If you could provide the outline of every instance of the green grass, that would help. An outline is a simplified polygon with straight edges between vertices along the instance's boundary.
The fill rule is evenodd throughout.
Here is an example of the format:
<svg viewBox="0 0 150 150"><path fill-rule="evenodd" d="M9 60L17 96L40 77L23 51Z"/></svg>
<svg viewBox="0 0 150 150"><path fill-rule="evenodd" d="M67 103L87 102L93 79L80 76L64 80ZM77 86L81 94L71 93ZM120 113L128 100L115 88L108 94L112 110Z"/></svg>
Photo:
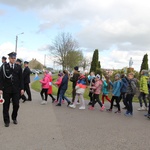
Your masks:
<svg viewBox="0 0 150 150"><path fill-rule="evenodd" d="M31 84L31 88L36 91L39 92L41 91L41 85L39 81L38 80L36 81ZM70 98L72 97L72 82L69 81L68 86L68 90L67 90L65 95ZM88 87L85 91L84 96L85 99L88 100L89 100L89 95L88 97L89 91ZM57 91L58 89L54 84L53 86L53 95L57 95ZM139 102L137 95L135 95L133 101L135 102ZM53 81L54 83L57 79L57 75L53 76ZM109 95L110 99L112 95L110 93ZM101 95L100 96L101 98Z"/></svg>

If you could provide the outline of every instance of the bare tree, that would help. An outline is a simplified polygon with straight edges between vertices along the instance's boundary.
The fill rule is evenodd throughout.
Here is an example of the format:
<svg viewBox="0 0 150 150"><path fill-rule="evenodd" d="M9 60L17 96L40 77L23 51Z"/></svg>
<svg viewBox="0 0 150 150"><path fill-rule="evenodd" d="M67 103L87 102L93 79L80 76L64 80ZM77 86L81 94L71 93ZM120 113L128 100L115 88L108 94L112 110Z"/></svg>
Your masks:
<svg viewBox="0 0 150 150"><path fill-rule="evenodd" d="M84 71L86 68L86 67L90 66L91 62L90 59L89 59L85 57L84 57L81 62L81 65L79 66L83 67Z"/></svg>
<svg viewBox="0 0 150 150"><path fill-rule="evenodd" d="M76 40L71 37L73 36L69 33L61 32L63 33L58 34L55 39L52 46L50 46L50 49L49 47L51 53L55 56L55 62L60 65L62 65L63 69L66 69L67 67L67 60L66 60L68 56L68 52L74 51L78 49L78 45Z"/></svg>

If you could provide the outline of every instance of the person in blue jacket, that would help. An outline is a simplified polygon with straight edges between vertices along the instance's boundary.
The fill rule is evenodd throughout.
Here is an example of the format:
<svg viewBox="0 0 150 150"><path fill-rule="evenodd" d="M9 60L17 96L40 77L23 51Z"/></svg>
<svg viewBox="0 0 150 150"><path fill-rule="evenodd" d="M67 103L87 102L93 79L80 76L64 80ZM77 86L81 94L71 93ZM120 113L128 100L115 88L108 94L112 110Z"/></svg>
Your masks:
<svg viewBox="0 0 150 150"><path fill-rule="evenodd" d="M63 77L60 87L59 99L59 103L55 106L61 106L62 100L63 99L64 99L68 102L68 106L72 103L70 101L66 96L65 98L65 93L68 87L68 81L69 79L68 72L69 71L65 70L63 72Z"/></svg>
<svg viewBox="0 0 150 150"><path fill-rule="evenodd" d="M112 85L113 88L112 93L112 95L111 104L110 109L108 109L106 110L111 112L113 108L113 104L115 99L116 101L117 106L118 110L114 113L121 113L119 101L120 96L121 92L120 94L121 85L120 74L116 74L115 77L115 82L110 84Z"/></svg>
<svg viewBox="0 0 150 150"><path fill-rule="evenodd" d="M123 103L125 106L125 97L127 90L128 85L128 81L126 79L124 74L122 75L121 76L121 91L120 89L121 94L119 100L119 104L122 99L123 99ZM126 109L126 105L125 107L122 109Z"/></svg>

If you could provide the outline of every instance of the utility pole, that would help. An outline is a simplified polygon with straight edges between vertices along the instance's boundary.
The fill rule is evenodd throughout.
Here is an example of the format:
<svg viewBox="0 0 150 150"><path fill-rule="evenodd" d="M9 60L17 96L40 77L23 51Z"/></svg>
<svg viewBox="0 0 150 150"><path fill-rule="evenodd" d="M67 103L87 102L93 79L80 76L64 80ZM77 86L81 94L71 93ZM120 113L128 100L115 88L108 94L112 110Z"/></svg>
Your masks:
<svg viewBox="0 0 150 150"><path fill-rule="evenodd" d="M15 51L17 54L17 49L18 39L18 35L24 34L24 32L21 33L16 35L16 40Z"/></svg>

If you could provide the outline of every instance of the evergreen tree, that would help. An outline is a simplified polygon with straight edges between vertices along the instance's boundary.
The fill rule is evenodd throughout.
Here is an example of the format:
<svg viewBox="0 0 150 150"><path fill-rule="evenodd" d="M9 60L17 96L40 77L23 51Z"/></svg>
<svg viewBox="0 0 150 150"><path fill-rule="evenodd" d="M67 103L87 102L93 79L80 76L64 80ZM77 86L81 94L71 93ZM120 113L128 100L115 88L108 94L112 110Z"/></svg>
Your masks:
<svg viewBox="0 0 150 150"><path fill-rule="evenodd" d="M144 70L148 70L148 54L145 54L142 61L140 72L144 69Z"/></svg>
<svg viewBox="0 0 150 150"><path fill-rule="evenodd" d="M93 56L91 64L90 72L92 72L93 70L95 73L98 67L98 59L99 55L98 52L99 54L98 49L96 49L93 54Z"/></svg>

